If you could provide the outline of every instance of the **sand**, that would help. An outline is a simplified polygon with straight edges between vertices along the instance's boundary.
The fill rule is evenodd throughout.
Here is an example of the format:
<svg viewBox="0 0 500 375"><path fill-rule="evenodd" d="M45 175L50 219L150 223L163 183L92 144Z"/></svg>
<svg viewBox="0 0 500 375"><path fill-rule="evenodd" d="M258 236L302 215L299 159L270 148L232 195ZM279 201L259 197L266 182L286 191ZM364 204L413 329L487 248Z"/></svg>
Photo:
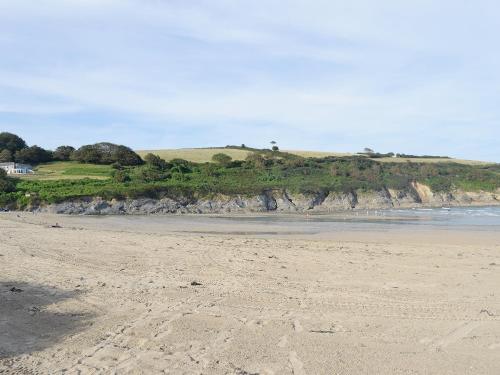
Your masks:
<svg viewBox="0 0 500 375"><path fill-rule="evenodd" d="M303 234L272 234L245 232L232 233L227 224L217 232L212 225L205 234L200 223L195 230L186 225L147 230L116 226L111 220L11 213L0 215L0 374L114 374L500 374L500 233L451 231L343 232L326 237Z"/></svg>

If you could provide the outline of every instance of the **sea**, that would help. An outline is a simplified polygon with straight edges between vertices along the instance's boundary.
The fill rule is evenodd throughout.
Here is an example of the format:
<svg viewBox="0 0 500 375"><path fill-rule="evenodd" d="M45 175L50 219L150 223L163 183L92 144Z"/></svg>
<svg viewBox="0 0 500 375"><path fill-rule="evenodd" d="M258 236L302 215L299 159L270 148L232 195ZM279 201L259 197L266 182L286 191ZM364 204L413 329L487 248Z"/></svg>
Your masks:
<svg viewBox="0 0 500 375"><path fill-rule="evenodd" d="M181 233L251 235L270 236L274 235L315 234L325 234L338 232L367 231L375 232L405 230L415 231L430 230L477 231L500 232L500 206L492 207L459 207L373 210L332 213L333 214L305 213L284 213L213 215L158 215L136 216L98 216L94 217L96 228L107 222L113 229L128 231L160 233L176 232Z"/></svg>

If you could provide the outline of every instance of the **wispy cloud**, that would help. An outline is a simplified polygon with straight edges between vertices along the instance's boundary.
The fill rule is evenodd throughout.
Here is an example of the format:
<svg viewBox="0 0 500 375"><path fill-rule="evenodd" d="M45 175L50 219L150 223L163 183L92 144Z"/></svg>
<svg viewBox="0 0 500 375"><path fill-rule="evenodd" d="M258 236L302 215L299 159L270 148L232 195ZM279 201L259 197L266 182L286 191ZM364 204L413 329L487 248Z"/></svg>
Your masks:
<svg viewBox="0 0 500 375"><path fill-rule="evenodd" d="M445 153L464 157L500 160L500 153L491 147L491 138L500 136L499 73L500 51L494 48L500 28L496 15L500 8L495 2L486 0L470 3L422 0L410 2L361 0L349 2L292 0L285 3L275 0L249 2L229 0L191 1L119 0L82 0L0 1L0 127L21 133L29 129L34 142L56 147L56 138L48 139L33 129L39 124L48 132L57 130L68 138L66 143L82 144L107 135L136 147L175 147L236 143L263 145L271 138L279 139L282 147L353 150L367 145L386 150L429 153ZM116 135L111 132L81 132L92 124L111 129L128 129Z"/></svg>

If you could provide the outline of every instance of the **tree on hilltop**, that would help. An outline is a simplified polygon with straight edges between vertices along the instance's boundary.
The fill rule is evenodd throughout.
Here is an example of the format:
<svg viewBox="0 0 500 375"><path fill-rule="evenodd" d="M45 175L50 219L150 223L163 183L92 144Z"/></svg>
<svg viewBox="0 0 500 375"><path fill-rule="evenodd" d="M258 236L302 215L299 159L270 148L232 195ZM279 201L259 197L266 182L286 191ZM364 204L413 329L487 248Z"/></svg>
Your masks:
<svg viewBox="0 0 500 375"><path fill-rule="evenodd" d="M69 161L71 158L72 153L75 151L75 148L71 146L60 146L58 147L57 147L53 154L54 159L60 161Z"/></svg>
<svg viewBox="0 0 500 375"><path fill-rule="evenodd" d="M1 134L0 132L0 150L4 150L5 149L9 150L13 154L17 151L27 147L26 143L23 139L16 135L11 133L6 132L2 132Z"/></svg>
<svg viewBox="0 0 500 375"><path fill-rule="evenodd" d="M51 161L53 157L52 152L44 149L36 145L24 148L18 151L14 154L14 158L16 162L23 163L27 163L34 164L43 163Z"/></svg>
<svg viewBox="0 0 500 375"><path fill-rule="evenodd" d="M131 166L140 165L144 163L138 154L128 147L122 145L118 145L107 142L103 142L90 145L84 145L72 153L72 159L83 163L106 164L112 164L117 162L125 166Z"/></svg>

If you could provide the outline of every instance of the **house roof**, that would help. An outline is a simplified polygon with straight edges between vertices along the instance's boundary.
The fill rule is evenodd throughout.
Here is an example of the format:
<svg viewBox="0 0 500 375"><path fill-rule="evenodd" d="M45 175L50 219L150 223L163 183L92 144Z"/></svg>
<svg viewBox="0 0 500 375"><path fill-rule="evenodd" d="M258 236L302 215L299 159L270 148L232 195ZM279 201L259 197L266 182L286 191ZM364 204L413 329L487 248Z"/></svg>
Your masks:
<svg viewBox="0 0 500 375"><path fill-rule="evenodd" d="M12 162L3 162L5 163L0 163L0 167L6 167L19 168L32 169L32 166L27 164L23 164Z"/></svg>

